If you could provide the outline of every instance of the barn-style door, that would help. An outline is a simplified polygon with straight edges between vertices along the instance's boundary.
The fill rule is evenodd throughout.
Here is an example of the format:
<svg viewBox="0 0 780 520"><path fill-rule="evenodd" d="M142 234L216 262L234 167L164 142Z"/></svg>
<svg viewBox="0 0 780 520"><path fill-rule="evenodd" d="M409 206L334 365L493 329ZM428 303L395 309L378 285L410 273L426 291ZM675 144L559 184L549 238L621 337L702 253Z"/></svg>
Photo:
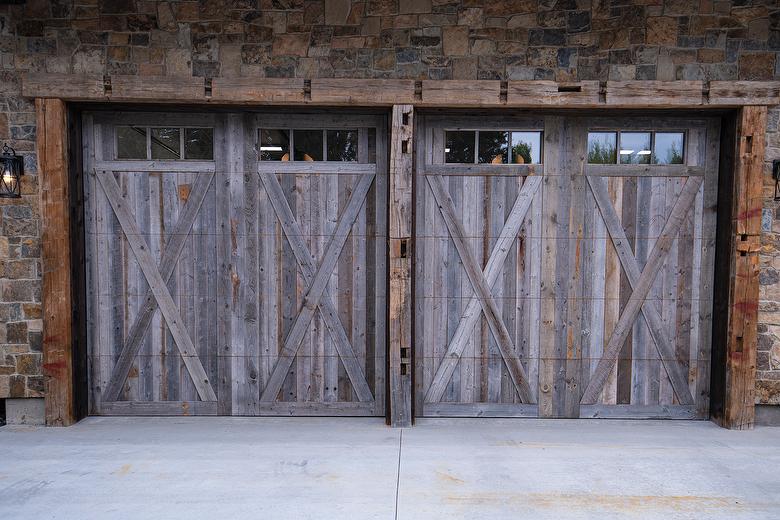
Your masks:
<svg viewBox="0 0 780 520"><path fill-rule="evenodd" d="M719 128L718 121L664 118L611 119L556 116L537 118L476 118L429 116L423 121L422 153L418 154L415 356L416 362L416 409L419 416L660 417L691 418L707 416L714 246L714 227Z"/></svg>
<svg viewBox="0 0 780 520"><path fill-rule="evenodd" d="M416 413L431 416L486 415L537 415L538 360L541 190L543 169L541 159L543 119L507 120L493 119L491 127L484 127L484 119L463 117L451 120L430 116L423 119L424 134L418 142L416 232L415 307Z"/></svg>
<svg viewBox="0 0 780 520"><path fill-rule="evenodd" d="M95 113L84 120L89 342L92 414L229 415L382 415L384 411L386 236L386 160L384 117L358 116L225 114L219 115Z"/></svg>

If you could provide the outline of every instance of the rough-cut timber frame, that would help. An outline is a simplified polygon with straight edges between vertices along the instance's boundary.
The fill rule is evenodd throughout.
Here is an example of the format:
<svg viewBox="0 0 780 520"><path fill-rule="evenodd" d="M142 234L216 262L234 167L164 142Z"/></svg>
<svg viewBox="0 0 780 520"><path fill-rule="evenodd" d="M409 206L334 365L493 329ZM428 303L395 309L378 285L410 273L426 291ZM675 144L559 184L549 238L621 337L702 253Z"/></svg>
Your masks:
<svg viewBox="0 0 780 520"><path fill-rule="evenodd" d="M412 289L411 285L412 257L412 193L413 137L414 111L412 105L395 105L392 111L390 145L389 192L389 274L390 280L389 303L389 393L390 424L397 427L410 426L412 421L412 368L411 358L412 348Z"/></svg>
<svg viewBox="0 0 780 520"><path fill-rule="evenodd" d="M726 363L722 414L715 417L722 426L733 429L749 429L753 427L755 415L755 381L757 338L757 322L759 287L759 259L762 203L762 178L767 118L767 106L746 106L741 109L737 119L736 154L735 158L730 256L730 277L728 283L728 333L725 356Z"/></svg>
<svg viewBox="0 0 780 520"><path fill-rule="evenodd" d="M69 191L67 110L63 101L56 99L37 99L35 104L37 123L37 151L41 198L43 287L42 294L43 318L43 366L45 381L45 408L46 424L53 426L68 426L76 421L76 405L74 397L74 373L72 317L73 313L70 220L70 195Z"/></svg>
<svg viewBox="0 0 780 520"><path fill-rule="evenodd" d="M738 81L622 81L557 83L553 81L416 81L412 80L192 78L33 74L23 76L22 95L36 99L38 155L41 175L44 343L44 373L46 377L46 424L67 426L76 420L73 376L71 247L70 236L66 101L199 104L265 104L269 105L393 107L390 161L389 312L389 418L394 427L411 425L411 341L412 185L413 112L415 107L620 108L739 108L737 160L734 175L734 204L732 236L724 413L718 420L728 428L749 428L753 425L758 287L758 252L760 236L761 179L767 106L780 104L780 82Z"/></svg>

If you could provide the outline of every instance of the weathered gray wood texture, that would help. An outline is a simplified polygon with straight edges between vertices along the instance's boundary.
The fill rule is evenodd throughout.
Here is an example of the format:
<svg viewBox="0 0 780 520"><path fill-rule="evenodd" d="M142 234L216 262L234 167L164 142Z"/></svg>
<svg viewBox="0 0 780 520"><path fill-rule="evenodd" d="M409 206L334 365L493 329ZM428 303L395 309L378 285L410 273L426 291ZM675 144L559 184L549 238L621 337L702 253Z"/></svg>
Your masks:
<svg viewBox="0 0 780 520"><path fill-rule="evenodd" d="M485 121L427 115L421 133L427 153L418 155L417 168L415 307L416 413L425 416L486 416L704 418L708 412L710 342L719 126L716 120L582 118L558 116L495 123L496 128L544 130L544 164L523 170L493 165L486 167L443 165L444 129L485 128ZM592 130L681 130L686 132L686 156L684 165L587 165L587 131ZM517 358L530 385L530 399L518 391L511 358ZM505 325L510 342L493 330ZM490 300L496 303L497 319L492 318ZM502 353L502 344L511 348L510 359ZM464 247L474 259L463 260Z"/></svg>
<svg viewBox="0 0 780 520"><path fill-rule="evenodd" d="M258 127L290 127L286 118L249 114L204 115L195 124L215 127L214 161L198 172L186 161L137 161L113 161L113 124L134 118L140 124L193 124L192 119L140 114L119 118L106 113L85 117L85 137L89 139L85 169L98 164L105 169L86 175L89 339L91 370L92 413L121 415L148 414L181 415L384 415L386 358L385 301L386 290L387 184L384 117L329 119L322 126L360 128L361 144L366 149L368 127L376 133L376 164L369 162L368 150L361 148L358 164L306 163L302 169L287 163L257 162L254 147Z"/></svg>

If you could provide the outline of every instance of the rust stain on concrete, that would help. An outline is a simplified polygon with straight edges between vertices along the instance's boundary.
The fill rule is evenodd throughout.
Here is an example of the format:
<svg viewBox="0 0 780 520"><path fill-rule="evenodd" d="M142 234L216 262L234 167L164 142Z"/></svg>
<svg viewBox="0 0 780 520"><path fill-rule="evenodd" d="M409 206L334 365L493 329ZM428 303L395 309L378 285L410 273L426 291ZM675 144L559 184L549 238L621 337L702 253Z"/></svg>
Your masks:
<svg viewBox="0 0 780 520"><path fill-rule="evenodd" d="M638 495L576 494L537 493L523 494L480 492L448 496L443 499L452 504L477 505L504 504L514 502L541 509L559 509L574 510L591 509L600 511L623 512L658 511L698 512L729 509L738 510L747 508L737 497L718 497L687 495L674 496Z"/></svg>
<svg viewBox="0 0 780 520"><path fill-rule="evenodd" d="M439 479L445 482L453 484L464 484L465 481L447 472L443 471L438 471L438 469L435 473Z"/></svg>
<svg viewBox="0 0 780 520"><path fill-rule="evenodd" d="M120 476L126 476L130 471L133 465L129 464L123 464L118 470L114 472L115 475Z"/></svg>

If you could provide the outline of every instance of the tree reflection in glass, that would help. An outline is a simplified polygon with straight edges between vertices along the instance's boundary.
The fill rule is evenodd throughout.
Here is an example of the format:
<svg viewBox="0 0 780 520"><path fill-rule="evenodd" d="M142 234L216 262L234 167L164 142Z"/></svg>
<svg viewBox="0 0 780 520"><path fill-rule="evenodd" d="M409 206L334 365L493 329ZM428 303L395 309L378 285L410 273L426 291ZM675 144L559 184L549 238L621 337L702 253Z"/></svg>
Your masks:
<svg viewBox="0 0 780 520"><path fill-rule="evenodd" d="M508 163L508 132L498 131L480 131L478 138L478 163L503 164Z"/></svg>
<svg viewBox="0 0 780 520"><path fill-rule="evenodd" d="M588 163L593 164L615 164L617 160L616 132L588 132Z"/></svg>
<svg viewBox="0 0 780 520"><path fill-rule="evenodd" d="M541 132L512 132L511 136L512 148L512 162L516 164L537 164L541 163Z"/></svg>
<svg viewBox="0 0 780 520"><path fill-rule="evenodd" d="M285 129L260 129L260 141L259 145L260 159L264 161L289 161L289 131Z"/></svg>
<svg viewBox="0 0 780 520"><path fill-rule="evenodd" d="M658 164L683 164L684 134L680 132L657 132L655 135L655 143L653 157L653 163Z"/></svg>
<svg viewBox="0 0 780 520"><path fill-rule="evenodd" d="M357 161L358 155L358 130L327 130L327 161Z"/></svg>
<svg viewBox="0 0 780 520"><path fill-rule="evenodd" d="M475 145L475 131L447 131L445 137L445 163L474 163L475 155L474 145Z"/></svg>
<svg viewBox="0 0 780 520"><path fill-rule="evenodd" d="M213 128L186 128L184 141L185 149L185 159L213 160Z"/></svg>
<svg viewBox="0 0 780 520"><path fill-rule="evenodd" d="M649 164L651 153L651 134L648 132L620 132L620 145L619 160L620 164Z"/></svg>

